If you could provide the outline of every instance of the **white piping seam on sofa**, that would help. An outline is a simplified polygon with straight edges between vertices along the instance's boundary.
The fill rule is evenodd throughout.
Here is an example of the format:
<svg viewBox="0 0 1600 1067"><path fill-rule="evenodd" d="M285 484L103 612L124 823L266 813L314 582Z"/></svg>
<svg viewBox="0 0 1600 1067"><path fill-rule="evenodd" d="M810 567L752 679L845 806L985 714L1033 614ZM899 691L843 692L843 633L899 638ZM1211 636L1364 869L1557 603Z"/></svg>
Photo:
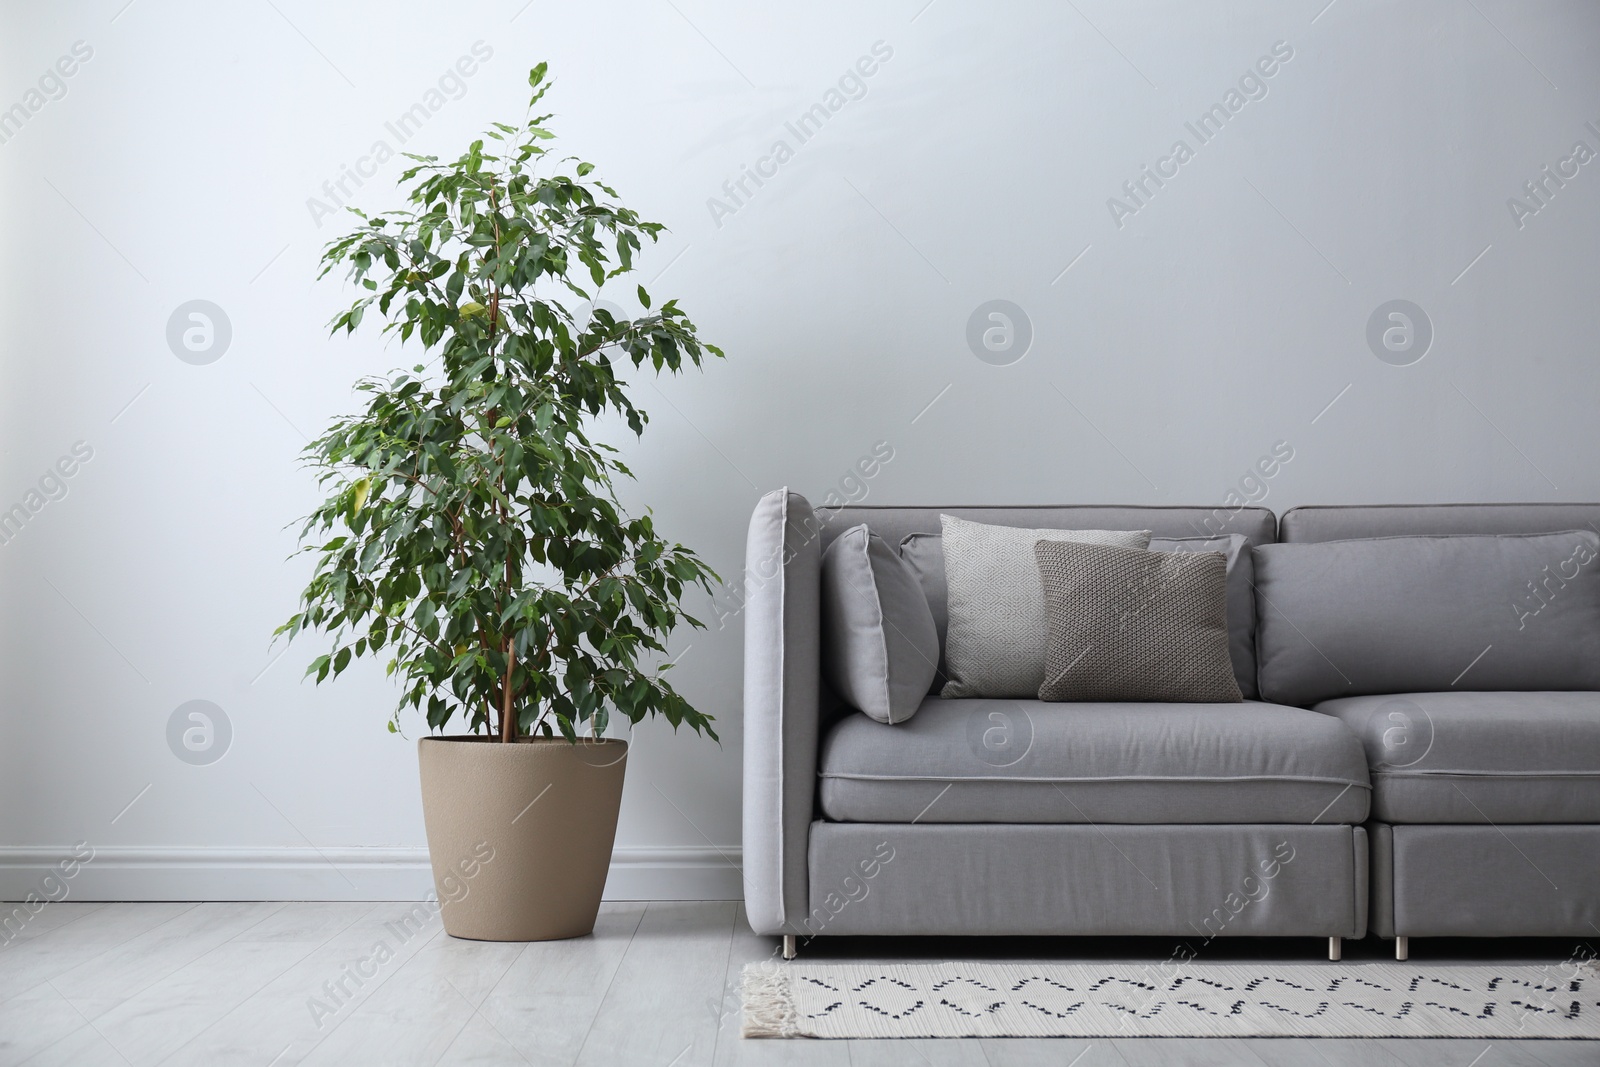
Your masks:
<svg viewBox="0 0 1600 1067"><path fill-rule="evenodd" d="M987 782L1037 784L1137 782L1164 782L1217 783L1263 781L1324 784L1371 789L1370 783L1328 777L1255 775L1237 776L1146 776L1070 777L914 775L875 775L850 772L818 772L818 778L873 781L962 782Z"/></svg>

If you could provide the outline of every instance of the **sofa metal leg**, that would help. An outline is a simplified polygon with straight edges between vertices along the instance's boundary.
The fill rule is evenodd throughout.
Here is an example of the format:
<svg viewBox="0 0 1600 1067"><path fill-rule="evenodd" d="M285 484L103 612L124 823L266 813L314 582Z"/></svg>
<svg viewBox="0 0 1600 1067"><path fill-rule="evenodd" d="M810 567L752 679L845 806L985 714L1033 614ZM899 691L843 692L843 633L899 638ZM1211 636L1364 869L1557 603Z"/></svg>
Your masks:
<svg viewBox="0 0 1600 1067"><path fill-rule="evenodd" d="M1338 937L1328 937L1328 957L1330 961L1340 961L1342 958L1342 938Z"/></svg>
<svg viewBox="0 0 1600 1067"><path fill-rule="evenodd" d="M1409 959L1409 937L1405 936L1397 936L1395 942L1395 959L1398 961L1405 961Z"/></svg>
<svg viewBox="0 0 1600 1067"><path fill-rule="evenodd" d="M792 960L798 956L797 935L783 935L782 940L782 958L785 960Z"/></svg>

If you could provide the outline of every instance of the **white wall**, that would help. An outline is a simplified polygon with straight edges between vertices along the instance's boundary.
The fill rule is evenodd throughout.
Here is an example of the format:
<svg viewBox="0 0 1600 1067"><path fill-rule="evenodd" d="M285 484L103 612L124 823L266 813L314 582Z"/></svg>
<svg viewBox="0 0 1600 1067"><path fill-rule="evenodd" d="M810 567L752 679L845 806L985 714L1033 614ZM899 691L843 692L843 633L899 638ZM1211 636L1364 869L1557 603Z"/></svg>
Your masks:
<svg viewBox="0 0 1600 1067"><path fill-rule="evenodd" d="M657 297L678 296L728 361L636 394L654 419L642 444L618 439L641 478L624 493L728 576L739 574L747 512L762 491L786 484L820 500L880 440L895 456L867 487L873 502L1101 502L1215 504L1280 439L1295 449L1264 503L1599 499L1595 273L1600 234L1600 162L1585 165L1520 225L1507 201L1581 142L1600 152L1600 7L1585 2L1215 4L1033 3L1015 10L950 0L792 6L781 15L709 0L592 4L344 4L109 0L87 4L4 4L0 106L11 106L80 40L93 55L0 146L2 509L19 502L81 440L94 454L1 550L0 891L26 890L53 852L84 840L98 850L78 895L379 895L425 890L413 744L382 729L393 695L376 667L319 691L298 679L316 644L268 648L308 570L287 527L316 497L295 456L306 435L351 405L351 380L413 361L373 336L330 341L323 323L350 293L315 276L316 255L341 220L314 220L306 202L359 158L479 40L493 53L404 147L453 154L490 120L521 114L528 67L550 60L561 147L594 161L630 204L673 230L643 263ZM723 745L642 729L630 768L612 895L737 894L740 755L740 630L729 626L682 638L678 684L720 723ZM1025 359L1005 367L979 361L964 337L974 308L999 297L1023 308L1035 335ZM1368 350L1367 319L1394 298L1423 307L1436 334L1422 361L1394 367ZM231 346L208 366L179 361L164 337L173 310L195 298L215 302L232 324ZM221 706L234 734L221 761L192 767L168 749L168 717L191 699ZM1185 129L1279 43L1293 54L1206 145ZM807 144L786 128L875 47L892 54ZM1195 155L1118 226L1107 201L1182 138ZM738 205L722 191L782 139L794 155ZM352 197L369 208L392 203L393 160Z"/></svg>

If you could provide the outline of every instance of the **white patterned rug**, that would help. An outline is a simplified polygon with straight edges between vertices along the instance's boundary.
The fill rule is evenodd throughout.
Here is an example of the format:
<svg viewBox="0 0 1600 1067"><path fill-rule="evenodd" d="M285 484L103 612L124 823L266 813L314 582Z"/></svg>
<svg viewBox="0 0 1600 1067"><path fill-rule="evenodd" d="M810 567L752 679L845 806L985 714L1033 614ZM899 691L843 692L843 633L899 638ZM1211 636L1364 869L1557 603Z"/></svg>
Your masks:
<svg viewBox="0 0 1600 1067"><path fill-rule="evenodd" d="M843 1038L1010 1037L1369 1037L1600 1039L1600 976L1590 963L1437 966L1413 963L1238 964L1100 963L782 964L772 961L746 966L742 978L745 1037Z"/></svg>

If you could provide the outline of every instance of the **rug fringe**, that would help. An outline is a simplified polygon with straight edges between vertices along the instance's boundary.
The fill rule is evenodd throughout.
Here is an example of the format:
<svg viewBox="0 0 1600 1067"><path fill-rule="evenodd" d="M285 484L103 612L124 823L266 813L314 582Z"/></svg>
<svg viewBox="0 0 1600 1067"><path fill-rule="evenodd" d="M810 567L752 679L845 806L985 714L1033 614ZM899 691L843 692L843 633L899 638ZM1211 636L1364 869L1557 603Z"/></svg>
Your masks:
<svg viewBox="0 0 1600 1067"><path fill-rule="evenodd" d="M747 1038L773 1037L790 1038L799 1036L796 1013L787 969L771 961L746 965L742 973L743 1018L741 1036Z"/></svg>

